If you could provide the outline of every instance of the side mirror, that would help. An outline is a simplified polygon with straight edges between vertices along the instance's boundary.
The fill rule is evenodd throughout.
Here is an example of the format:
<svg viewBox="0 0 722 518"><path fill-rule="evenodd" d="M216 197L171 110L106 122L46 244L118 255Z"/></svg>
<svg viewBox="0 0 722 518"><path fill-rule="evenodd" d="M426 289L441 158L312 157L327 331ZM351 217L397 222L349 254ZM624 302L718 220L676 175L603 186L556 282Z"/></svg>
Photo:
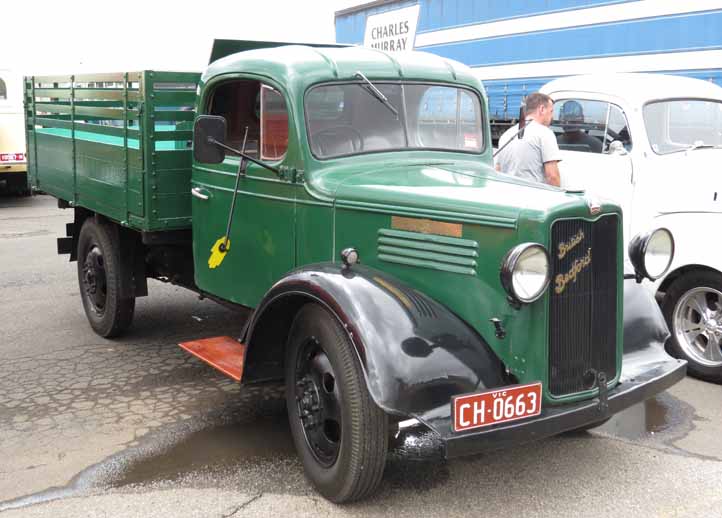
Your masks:
<svg viewBox="0 0 722 518"><path fill-rule="evenodd" d="M619 156L627 155L628 153L624 146L622 142L618 140L615 140L610 143L608 150L608 154L615 155L621 155Z"/></svg>
<svg viewBox="0 0 722 518"><path fill-rule="evenodd" d="M223 162L225 155L225 150L212 141L216 141L222 144L226 143L227 125L226 120L223 116L203 115L197 118L194 123L193 148L194 158L197 162L209 164L215 164Z"/></svg>

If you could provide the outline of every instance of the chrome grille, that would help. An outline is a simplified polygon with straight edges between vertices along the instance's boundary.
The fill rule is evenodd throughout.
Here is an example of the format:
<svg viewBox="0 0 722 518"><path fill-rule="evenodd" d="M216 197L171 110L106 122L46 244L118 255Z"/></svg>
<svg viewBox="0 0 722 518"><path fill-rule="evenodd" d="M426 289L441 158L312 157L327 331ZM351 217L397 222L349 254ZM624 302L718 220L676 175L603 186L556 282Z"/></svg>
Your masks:
<svg viewBox="0 0 722 518"><path fill-rule="evenodd" d="M584 391L595 387L596 372L604 372L609 381L616 376L616 344L617 278L618 274L617 253L618 216L610 215L593 222L577 219L556 221L552 227L552 247L551 251L552 280L550 289L549 354L549 390L553 395L560 396Z"/></svg>

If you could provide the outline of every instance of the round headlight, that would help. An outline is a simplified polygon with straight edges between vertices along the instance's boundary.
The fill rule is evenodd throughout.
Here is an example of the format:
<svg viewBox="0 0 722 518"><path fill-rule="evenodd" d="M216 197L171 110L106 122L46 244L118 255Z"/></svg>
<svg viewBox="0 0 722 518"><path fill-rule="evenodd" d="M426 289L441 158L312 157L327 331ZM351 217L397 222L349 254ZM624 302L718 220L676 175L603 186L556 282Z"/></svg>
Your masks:
<svg viewBox="0 0 722 518"><path fill-rule="evenodd" d="M542 245L531 243L524 243L513 248L506 256L502 264L501 275L502 284L511 297L516 301L522 303L530 303L541 297L549 284L549 261L547 253Z"/></svg>
<svg viewBox="0 0 722 518"><path fill-rule="evenodd" d="M628 252L632 263L639 276L648 278L652 280L658 279L666 273L672 262L674 254L674 240L670 231L664 228L659 228L649 233L641 234L636 236L630 242Z"/></svg>

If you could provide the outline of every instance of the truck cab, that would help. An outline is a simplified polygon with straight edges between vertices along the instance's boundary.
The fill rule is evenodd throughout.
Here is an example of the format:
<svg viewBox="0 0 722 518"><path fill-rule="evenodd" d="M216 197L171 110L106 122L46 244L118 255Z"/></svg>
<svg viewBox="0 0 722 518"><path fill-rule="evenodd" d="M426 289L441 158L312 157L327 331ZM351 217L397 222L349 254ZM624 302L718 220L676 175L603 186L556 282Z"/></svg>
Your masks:
<svg viewBox="0 0 722 518"><path fill-rule="evenodd" d="M175 93L171 73L126 73L110 95L122 98L113 111L43 102L43 110L117 118L123 124L111 130L82 121L83 131L117 135L113 139L71 143L85 134L51 131L42 124L75 127L46 117L32 123L33 179L75 210L75 218L58 248L77 260L81 295L91 326L104 337L115 336L130 325L135 297L147 294L146 277L179 284L214 299L253 310L236 335L183 342L181 347L244 385L284 380L290 429L306 474L321 494L338 503L367 497L381 482L390 435L406 429L432 437L447 458L471 454L599 424L618 411L662 391L685 376L686 362L670 358L662 349L668 333L658 310L639 283L661 262L662 270L673 257L673 237L664 229L640 237L631 257L636 272L624 272L622 209L617 204L499 174L493 169L486 97L483 86L467 66L432 55L412 52L394 56L374 49L286 45L229 53L214 60L198 79L192 115L170 101L188 102L190 89ZM96 187L98 173L83 160L83 169L44 172L52 151L81 148L84 156L115 157L114 175L104 174L104 189L125 170L135 183L118 181L118 194L134 201L111 212L92 200L92 191L55 188L60 178L81 176L86 185ZM73 99L86 98L90 90L76 91L77 78L65 83ZM25 84L49 85L48 79L30 78Z"/></svg>
<svg viewBox="0 0 722 518"><path fill-rule="evenodd" d="M722 258L709 229L714 228L722 215L722 185L714 171L722 152L722 87L697 79L656 74L633 74L629 73L567 77L552 81L540 89L555 100L553 129L557 135L563 159L560 163L562 186L571 189L584 189L592 195L616 201L623 207L625 243L629 243L633 236L653 228L666 227L674 234L677 247L674 261L666 274L646 287L659 296L672 336L669 347L673 354L688 361L691 374L704 379L722 383ZM598 145L593 147L581 142L579 135Z"/></svg>
<svg viewBox="0 0 722 518"><path fill-rule="evenodd" d="M0 193L5 192L16 194L29 194L26 155L22 91L22 78L11 71L0 69Z"/></svg>

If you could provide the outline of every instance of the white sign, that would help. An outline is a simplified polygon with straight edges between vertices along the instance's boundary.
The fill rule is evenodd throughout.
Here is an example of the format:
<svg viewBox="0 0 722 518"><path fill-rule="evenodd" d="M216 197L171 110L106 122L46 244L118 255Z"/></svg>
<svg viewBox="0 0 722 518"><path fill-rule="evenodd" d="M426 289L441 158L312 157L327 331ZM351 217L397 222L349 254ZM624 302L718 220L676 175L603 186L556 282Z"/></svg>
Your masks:
<svg viewBox="0 0 722 518"><path fill-rule="evenodd" d="M373 15L367 18L364 40L364 46L391 52L400 52L413 50L420 5L418 5Z"/></svg>

